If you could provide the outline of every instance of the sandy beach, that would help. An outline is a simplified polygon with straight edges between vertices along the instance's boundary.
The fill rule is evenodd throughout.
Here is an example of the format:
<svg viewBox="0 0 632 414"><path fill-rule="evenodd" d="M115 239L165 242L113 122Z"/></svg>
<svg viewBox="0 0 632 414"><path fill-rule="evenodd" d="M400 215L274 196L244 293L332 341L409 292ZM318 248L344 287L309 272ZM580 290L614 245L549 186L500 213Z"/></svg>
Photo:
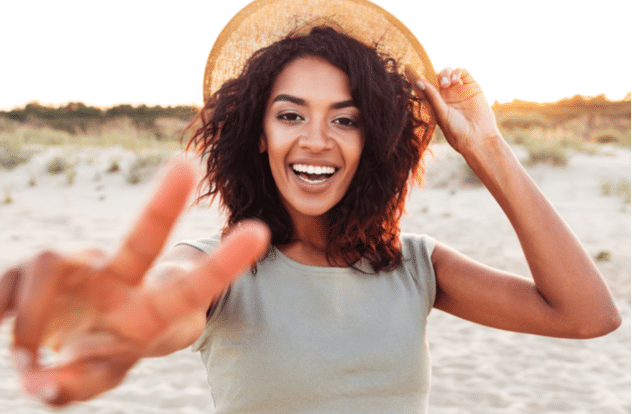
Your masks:
<svg viewBox="0 0 632 414"><path fill-rule="evenodd" d="M597 263L613 293L623 317L623 324L618 330L602 338L587 340L553 339L494 330L464 321L436 310L431 313L428 330L433 366L430 414L568 413L585 414L630 414L630 249L630 204L614 191L609 195L604 189L625 180L630 181L630 150L602 145L598 155L573 154L567 166L561 167L539 164L528 168L529 173L562 215ZM5 204L0 203L0 270L45 248L75 249L95 246L114 250L155 184L148 171L139 184L129 184L126 179L136 154L119 148L103 149L58 147L39 152L28 163L11 170L0 170L0 191L4 191ZM402 226L404 232L425 233L484 263L523 275L529 274L518 242L507 220L484 187L466 183L465 163L445 145L434 145L434 157L427 158L427 179L424 188L411 192ZM93 400L64 409L62 413L89 414L211 413L213 406L204 368L198 354L184 349L165 358L142 360L119 387ZM23 393L12 366L8 348L10 341L10 320L0 326L0 414L37 414L54 412ZM204 237L222 227L222 220L215 207L192 207L178 224L168 244L173 245L177 240ZM46 172L46 164L59 154L76 164L71 185L67 174L51 175ZM120 165L119 171L107 173L114 159ZM525 157L518 146L515 150L519 157Z"/></svg>

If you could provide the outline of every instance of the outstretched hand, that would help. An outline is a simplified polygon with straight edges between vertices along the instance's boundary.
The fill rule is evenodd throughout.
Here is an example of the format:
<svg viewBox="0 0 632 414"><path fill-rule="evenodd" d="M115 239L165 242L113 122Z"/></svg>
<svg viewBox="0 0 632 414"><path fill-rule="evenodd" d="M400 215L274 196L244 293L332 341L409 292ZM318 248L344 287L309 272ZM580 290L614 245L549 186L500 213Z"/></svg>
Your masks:
<svg viewBox="0 0 632 414"><path fill-rule="evenodd" d="M195 183L193 168L187 162L176 162L167 171L154 195L116 253L111 258L96 249L65 255L50 251L42 252L32 259L5 272L0 278L0 317L15 314L13 350L17 368L23 379L25 389L51 405L63 405L72 401L88 399L119 384L127 372L138 360L146 355L159 336L193 313L204 314L212 300L221 294L235 277L240 274L265 252L269 242L269 230L262 223L250 222L241 224L228 235L214 253L199 260L191 268L175 266L169 277L158 283L147 283L145 276L160 253L172 227L186 204L187 198ZM61 360L54 366L42 366L38 360L40 348L46 346L57 351Z"/></svg>
<svg viewBox="0 0 632 414"><path fill-rule="evenodd" d="M483 94L481 87L465 69L456 69L446 68L437 74L437 79L439 86L439 91L434 87L432 83L422 79L417 80L417 85L424 93L434 110L437 117L437 121L450 145L457 151L462 154L479 146L485 144L487 139L497 139L500 135L493 112Z"/></svg>

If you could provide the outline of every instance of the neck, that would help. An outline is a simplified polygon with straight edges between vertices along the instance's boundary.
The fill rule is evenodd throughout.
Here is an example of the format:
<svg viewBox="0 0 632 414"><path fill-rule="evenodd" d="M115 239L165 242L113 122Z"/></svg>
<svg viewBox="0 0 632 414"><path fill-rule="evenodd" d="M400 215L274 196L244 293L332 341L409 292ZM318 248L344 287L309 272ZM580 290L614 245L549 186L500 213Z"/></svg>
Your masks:
<svg viewBox="0 0 632 414"><path fill-rule="evenodd" d="M296 261L303 264L315 266L327 267L331 266L327 260L326 253L327 245L328 221L326 215L314 217L302 215L295 212L290 212L293 226L293 236L291 241L287 244L277 246L278 249L287 256Z"/></svg>

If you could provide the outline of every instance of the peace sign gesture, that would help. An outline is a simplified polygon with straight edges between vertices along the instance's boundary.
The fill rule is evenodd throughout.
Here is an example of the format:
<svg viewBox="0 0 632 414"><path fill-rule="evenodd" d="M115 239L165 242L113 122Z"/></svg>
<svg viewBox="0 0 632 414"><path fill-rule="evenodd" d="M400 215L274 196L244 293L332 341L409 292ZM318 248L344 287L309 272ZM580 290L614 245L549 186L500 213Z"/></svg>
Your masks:
<svg viewBox="0 0 632 414"><path fill-rule="evenodd" d="M14 356L26 390L52 405L63 405L72 401L88 399L117 385L138 359L157 353L168 353L189 345L203 331L205 320L204 315L212 300L221 294L235 277L245 271L268 248L269 230L264 225L254 222L243 223L232 230L213 254L207 255L192 248L179 246L159 264L153 265L196 182L193 169L187 162L176 162L168 170L150 201L116 253L111 258L96 249L67 255L46 251L4 273L0 278L0 317L15 313L14 330ZM45 345L58 352L61 360L56 366L44 367L38 361L39 348Z"/></svg>

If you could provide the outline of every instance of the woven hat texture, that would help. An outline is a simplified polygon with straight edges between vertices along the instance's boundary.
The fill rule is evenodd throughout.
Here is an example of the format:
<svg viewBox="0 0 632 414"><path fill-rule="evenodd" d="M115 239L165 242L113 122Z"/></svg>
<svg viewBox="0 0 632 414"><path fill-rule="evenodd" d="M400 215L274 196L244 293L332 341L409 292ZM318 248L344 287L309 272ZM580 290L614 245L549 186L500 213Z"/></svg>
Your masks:
<svg viewBox="0 0 632 414"><path fill-rule="evenodd" d="M419 73L426 79L436 84L436 75L429 58L420 43L408 28L389 12L367 0L255 0L236 14L222 30L210 51L204 75L203 94L205 100L216 91L228 80L238 76L248 58L256 51L286 37L290 33L298 31L307 33L312 27L328 23L343 30L348 35L370 46L377 46L377 51L395 59L401 68L405 68L410 81L414 81L414 73ZM434 128L434 115L426 101L423 110L423 118Z"/></svg>

